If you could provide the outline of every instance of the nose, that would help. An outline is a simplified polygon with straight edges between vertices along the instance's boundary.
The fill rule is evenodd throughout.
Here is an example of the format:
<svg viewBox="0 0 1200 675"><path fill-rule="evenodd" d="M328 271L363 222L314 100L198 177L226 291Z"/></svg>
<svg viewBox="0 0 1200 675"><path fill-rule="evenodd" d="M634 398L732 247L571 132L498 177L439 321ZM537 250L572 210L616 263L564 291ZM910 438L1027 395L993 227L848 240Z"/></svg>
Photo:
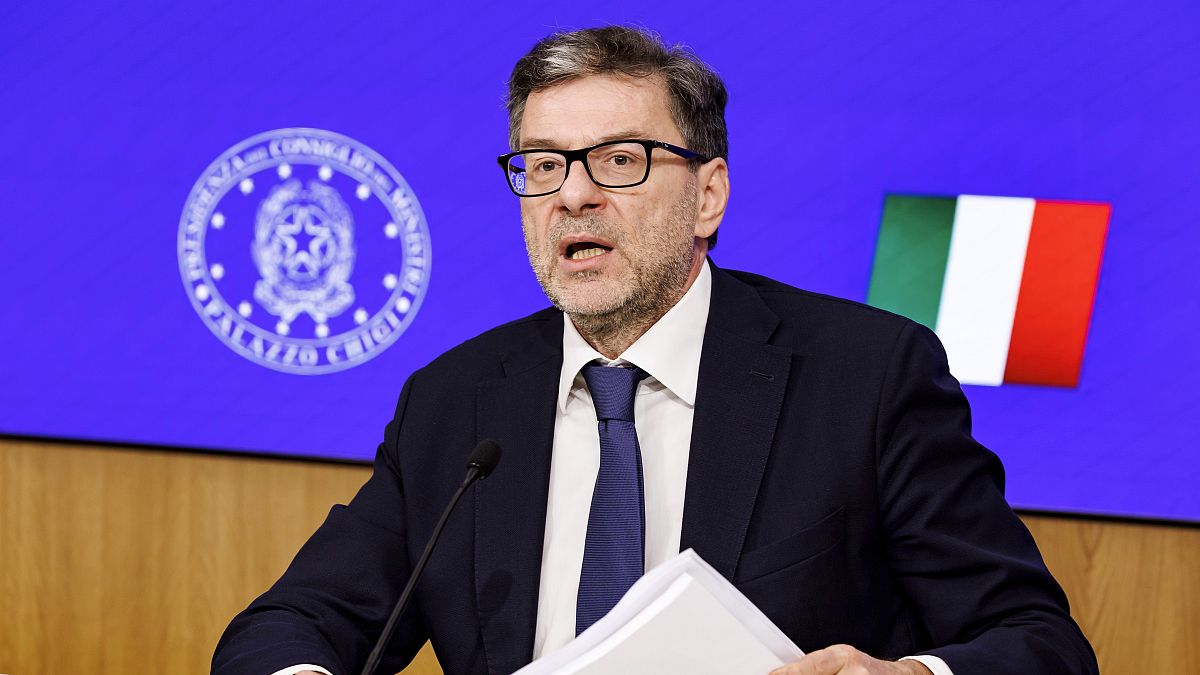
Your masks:
<svg viewBox="0 0 1200 675"><path fill-rule="evenodd" d="M580 215L587 210L601 207L604 203L605 195L604 191L593 182L581 160L576 160L569 167L566 179L556 195L559 207L572 215Z"/></svg>

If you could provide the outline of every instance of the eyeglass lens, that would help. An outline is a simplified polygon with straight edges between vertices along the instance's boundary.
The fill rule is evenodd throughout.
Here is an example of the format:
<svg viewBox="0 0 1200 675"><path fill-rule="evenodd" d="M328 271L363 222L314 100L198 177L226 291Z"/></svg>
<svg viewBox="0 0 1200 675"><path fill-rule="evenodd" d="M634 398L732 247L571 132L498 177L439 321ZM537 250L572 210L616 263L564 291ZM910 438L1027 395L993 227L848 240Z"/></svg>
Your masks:
<svg viewBox="0 0 1200 675"><path fill-rule="evenodd" d="M606 187L623 187L637 184L646 178L648 170L646 147L636 143L618 143L598 147L590 150L585 158L594 182ZM556 191L564 184L568 169L564 155L554 152L532 151L516 155L508 161L508 176L514 190L519 194L534 195Z"/></svg>

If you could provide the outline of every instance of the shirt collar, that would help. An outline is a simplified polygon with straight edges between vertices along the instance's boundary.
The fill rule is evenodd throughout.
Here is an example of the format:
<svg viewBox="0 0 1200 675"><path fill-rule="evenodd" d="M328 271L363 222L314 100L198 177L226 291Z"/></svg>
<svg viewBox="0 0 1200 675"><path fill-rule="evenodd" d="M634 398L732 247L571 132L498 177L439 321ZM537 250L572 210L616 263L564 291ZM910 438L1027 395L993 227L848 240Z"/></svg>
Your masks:
<svg viewBox="0 0 1200 675"><path fill-rule="evenodd" d="M559 410L565 412L567 400L575 386L582 386L582 377L577 378L582 367L596 359L606 364L632 363L643 370L691 407L695 404L699 365L711 296L711 274L707 261L692 285L678 303L615 360L611 362L594 349L580 334L568 316L564 321L563 358L557 399Z"/></svg>

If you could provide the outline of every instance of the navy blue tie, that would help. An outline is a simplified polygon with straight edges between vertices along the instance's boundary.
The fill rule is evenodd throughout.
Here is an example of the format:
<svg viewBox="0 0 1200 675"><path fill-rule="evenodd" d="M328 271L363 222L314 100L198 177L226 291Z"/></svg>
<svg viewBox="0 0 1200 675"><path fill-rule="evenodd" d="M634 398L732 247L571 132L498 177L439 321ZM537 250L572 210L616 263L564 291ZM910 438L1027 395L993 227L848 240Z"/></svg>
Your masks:
<svg viewBox="0 0 1200 675"><path fill-rule="evenodd" d="M639 381L648 375L643 370L589 364L582 370L597 413L600 445L600 465L591 505L577 603L576 636L604 616L644 572L644 510L641 456L634 423L634 398Z"/></svg>

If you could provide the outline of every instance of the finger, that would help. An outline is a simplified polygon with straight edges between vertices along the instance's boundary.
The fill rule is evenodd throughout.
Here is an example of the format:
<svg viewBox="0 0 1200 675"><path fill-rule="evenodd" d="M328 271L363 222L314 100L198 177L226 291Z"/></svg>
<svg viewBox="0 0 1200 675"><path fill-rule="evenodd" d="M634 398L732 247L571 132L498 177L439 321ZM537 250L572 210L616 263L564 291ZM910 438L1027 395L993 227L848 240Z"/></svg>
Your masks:
<svg viewBox="0 0 1200 675"><path fill-rule="evenodd" d="M832 647L811 652L799 660L772 671L769 675L834 675L839 672L846 663L844 645L836 645Z"/></svg>

